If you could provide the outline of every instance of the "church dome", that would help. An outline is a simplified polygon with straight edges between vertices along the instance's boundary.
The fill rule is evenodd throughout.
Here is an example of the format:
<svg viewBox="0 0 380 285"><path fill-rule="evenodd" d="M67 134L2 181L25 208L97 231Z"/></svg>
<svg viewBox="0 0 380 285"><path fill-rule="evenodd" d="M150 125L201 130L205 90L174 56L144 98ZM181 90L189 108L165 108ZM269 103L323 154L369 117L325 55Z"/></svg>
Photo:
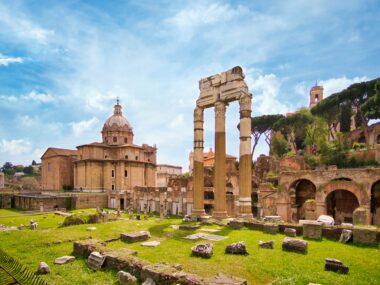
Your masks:
<svg viewBox="0 0 380 285"><path fill-rule="evenodd" d="M114 111L113 115L108 118L105 122L102 130L103 140L104 143L115 145L115 144L119 145L121 144L132 143L133 137L133 133L132 128L129 122L123 115L121 110L122 108L120 104L118 99L117 103L114 107Z"/></svg>

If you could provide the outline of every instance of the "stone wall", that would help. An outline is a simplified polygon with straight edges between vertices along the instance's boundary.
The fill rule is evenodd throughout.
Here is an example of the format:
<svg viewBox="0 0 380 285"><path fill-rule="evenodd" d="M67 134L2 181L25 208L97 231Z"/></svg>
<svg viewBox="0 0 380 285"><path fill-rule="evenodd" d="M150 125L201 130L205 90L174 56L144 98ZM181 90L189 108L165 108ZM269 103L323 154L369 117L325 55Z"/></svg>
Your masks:
<svg viewBox="0 0 380 285"><path fill-rule="evenodd" d="M76 194L73 198L73 208L77 209L88 208L95 208L97 207L104 208L108 207L108 198L106 193L91 193L87 194Z"/></svg>
<svg viewBox="0 0 380 285"><path fill-rule="evenodd" d="M5 188L5 182L4 173L0 172L0 190Z"/></svg>

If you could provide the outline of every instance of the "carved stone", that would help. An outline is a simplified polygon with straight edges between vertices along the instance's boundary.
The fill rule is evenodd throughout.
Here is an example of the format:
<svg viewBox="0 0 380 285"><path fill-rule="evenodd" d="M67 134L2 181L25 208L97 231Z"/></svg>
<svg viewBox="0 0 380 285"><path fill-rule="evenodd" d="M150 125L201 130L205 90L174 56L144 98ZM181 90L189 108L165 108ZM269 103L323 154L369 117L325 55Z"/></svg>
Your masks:
<svg viewBox="0 0 380 285"><path fill-rule="evenodd" d="M348 274L349 270L349 267L337 259L327 258L325 260L325 271L331 271L343 274Z"/></svg>
<svg viewBox="0 0 380 285"><path fill-rule="evenodd" d="M306 254L308 249L308 242L303 240L289 238L287 237L285 238L284 239L282 245L282 249L286 251L288 251Z"/></svg>

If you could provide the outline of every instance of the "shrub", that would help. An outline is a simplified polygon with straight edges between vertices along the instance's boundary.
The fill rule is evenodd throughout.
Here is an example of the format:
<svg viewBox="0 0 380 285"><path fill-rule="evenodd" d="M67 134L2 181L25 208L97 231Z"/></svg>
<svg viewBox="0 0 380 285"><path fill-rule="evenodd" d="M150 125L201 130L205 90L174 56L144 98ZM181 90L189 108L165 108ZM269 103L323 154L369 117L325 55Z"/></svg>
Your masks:
<svg viewBox="0 0 380 285"><path fill-rule="evenodd" d="M79 225L89 223L90 217L87 215L83 215L76 214L66 217L62 225L63 226Z"/></svg>

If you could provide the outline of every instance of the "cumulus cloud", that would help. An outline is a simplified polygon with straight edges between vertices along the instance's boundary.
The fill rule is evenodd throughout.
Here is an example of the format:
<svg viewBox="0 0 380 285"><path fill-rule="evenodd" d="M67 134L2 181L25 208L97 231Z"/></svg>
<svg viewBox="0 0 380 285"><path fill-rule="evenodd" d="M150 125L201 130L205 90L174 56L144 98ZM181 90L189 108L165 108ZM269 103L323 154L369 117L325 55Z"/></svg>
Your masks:
<svg viewBox="0 0 380 285"><path fill-rule="evenodd" d="M329 79L321 81L317 84L323 86L324 90L324 97L330 96L330 95L340 91L348 87L352 84L369 80L366 76L360 77L348 78L345 76L342 77Z"/></svg>
<svg viewBox="0 0 380 285"><path fill-rule="evenodd" d="M96 117L94 117L88 120L85 120L77 122L71 122L70 125L71 125L74 136L78 137L91 130L96 126L99 121Z"/></svg>
<svg viewBox="0 0 380 285"><path fill-rule="evenodd" d="M8 66L9 64L16 63L21 63L23 62L23 58L19 57L12 57L6 56L0 53L0 66Z"/></svg>
<svg viewBox="0 0 380 285"><path fill-rule="evenodd" d="M255 77L247 73L247 83L251 92L253 93L253 106L254 104L253 112L261 114L274 114L281 113L283 114L289 111L289 106L281 102L278 97L280 92L281 80L274 74L269 74L259 75Z"/></svg>
<svg viewBox="0 0 380 285"><path fill-rule="evenodd" d="M0 152L7 153L15 155L26 153L31 151L31 144L28 140L20 139L8 140L2 139L0 142Z"/></svg>
<svg viewBox="0 0 380 285"><path fill-rule="evenodd" d="M56 101L56 98L50 94L46 93L41 93L34 91L33 91L28 94L21 97L23 98L21 99L28 100L43 103L48 103Z"/></svg>

